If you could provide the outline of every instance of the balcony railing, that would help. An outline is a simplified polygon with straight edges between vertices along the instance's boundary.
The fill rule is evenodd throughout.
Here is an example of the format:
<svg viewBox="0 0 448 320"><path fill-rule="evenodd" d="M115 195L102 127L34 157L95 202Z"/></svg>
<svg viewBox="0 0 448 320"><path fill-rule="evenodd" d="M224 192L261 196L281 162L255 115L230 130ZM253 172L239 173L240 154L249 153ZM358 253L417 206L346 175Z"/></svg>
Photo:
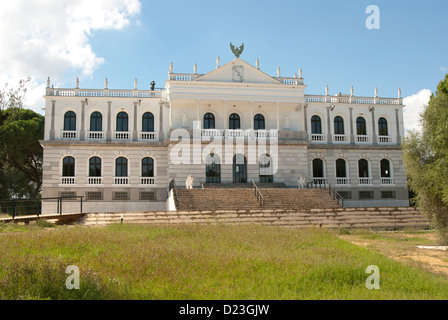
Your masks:
<svg viewBox="0 0 448 320"><path fill-rule="evenodd" d="M327 142L327 135L325 134L310 134L310 141L314 142L318 142L325 143Z"/></svg>
<svg viewBox="0 0 448 320"><path fill-rule="evenodd" d="M88 184L91 185L101 185L102 183L102 177L88 177Z"/></svg>
<svg viewBox="0 0 448 320"><path fill-rule="evenodd" d="M370 135L355 135L355 142L358 143L371 143L372 141L372 139Z"/></svg>
<svg viewBox="0 0 448 320"><path fill-rule="evenodd" d="M131 136L130 132L125 132L115 131L113 135L114 139L117 140L130 140Z"/></svg>
<svg viewBox="0 0 448 320"><path fill-rule="evenodd" d="M394 178L390 177L381 177L380 180L382 185L393 185L394 183Z"/></svg>
<svg viewBox="0 0 448 320"><path fill-rule="evenodd" d="M143 185L155 185L156 179L155 177L141 177L140 180L140 184Z"/></svg>
<svg viewBox="0 0 448 320"><path fill-rule="evenodd" d="M382 135L378 136L378 143L392 143L393 141L392 142L392 137L390 136L380 136Z"/></svg>
<svg viewBox="0 0 448 320"><path fill-rule="evenodd" d="M54 96L73 97L77 96L84 97L122 97L126 98L130 97L145 98L159 98L163 95L164 89L158 88L154 90L127 90L105 89L79 89L47 88L46 95L49 96Z"/></svg>
<svg viewBox="0 0 448 320"><path fill-rule="evenodd" d="M349 135L337 134L332 134L333 142L340 143L348 143L350 142Z"/></svg>
<svg viewBox="0 0 448 320"><path fill-rule="evenodd" d="M248 130L240 129L201 129L201 136L206 137L215 137L246 138L278 138L278 130L258 130L246 129Z"/></svg>
<svg viewBox="0 0 448 320"><path fill-rule="evenodd" d="M62 131L61 132L61 138L64 140L75 140L79 139L79 136L78 131L70 131L64 130Z"/></svg>
<svg viewBox="0 0 448 320"><path fill-rule="evenodd" d="M104 132L100 131L88 131L87 134L87 139L92 140L101 140L105 139L105 137Z"/></svg>
<svg viewBox="0 0 448 320"><path fill-rule="evenodd" d="M154 132L140 132L139 136L139 140L146 140L144 141L153 140L158 140L158 133Z"/></svg>
<svg viewBox="0 0 448 320"><path fill-rule="evenodd" d="M129 178L127 177L114 177L114 184L119 185L125 185L129 184Z"/></svg>
<svg viewBox="0 0 448 320"><path fill-rule="evenodd" d="M370 105L374 104L385 105L402 105L402 98L390 98L368 97L358 97L346 95L337 96L323 95L305 95L305 102L333 103L356 104L370 104Z"/></svg>
<svg viewBox="0 0 448 320"><path fill-rule="evenodd" d="M75 177L61 177L61 184L71 185L75 184Z"/></svg>
<svg viewBox="0 0 448 320"><path fill-rule="evenodd" d="M361 177L363 178L359 178L358 184L361 185L371 185L372 183L372 178L366 177Z"/></svg>
<svg viewBox="0 0 448 320"><path fill-rule="evenodd" d="M350 183L350 178L341 177L337 177L336 180L336 185L349 185Z"/></svg>

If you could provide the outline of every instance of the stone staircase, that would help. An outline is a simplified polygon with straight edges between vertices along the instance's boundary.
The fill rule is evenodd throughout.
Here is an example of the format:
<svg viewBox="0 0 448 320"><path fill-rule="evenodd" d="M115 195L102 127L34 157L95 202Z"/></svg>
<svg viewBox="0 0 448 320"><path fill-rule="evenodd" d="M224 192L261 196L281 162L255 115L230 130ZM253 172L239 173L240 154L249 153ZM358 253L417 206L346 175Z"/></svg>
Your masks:
<svg viewBox="0 0 448 320"><path fill-rule="evenodd" d="M255 195L255 190L250 188L250 184L239 184L233 187L224 184L222 187L206 184L204 189L177 189L178 209L181 210L198 211L207 210L213 211L218 210L248 210L271 209L309 209L318 208L325 209L340 208L338 201L329 193L328 189L305 189L285 188L283 184L267 184L256 184L264 198L264 206L262 208Z"/></svg>
<svg viewBox="0 0 448 320"><path fill-rule="evenodd" d="M104 225L116 223L121 223L121 217L123 214L123 223L134 223L160 225L193 224L257 224L287 227L312 227L339 228L365 228L387 230L394 230L406 228L421 229L426 229L430 227L429 222L413 207L385 207L383 208L341 208L319 209L302 209L298 210L284 209L233 210L195 211L171 211L149 212L103 213L92 213L85 215L79 222L86 225Z"/></svg>

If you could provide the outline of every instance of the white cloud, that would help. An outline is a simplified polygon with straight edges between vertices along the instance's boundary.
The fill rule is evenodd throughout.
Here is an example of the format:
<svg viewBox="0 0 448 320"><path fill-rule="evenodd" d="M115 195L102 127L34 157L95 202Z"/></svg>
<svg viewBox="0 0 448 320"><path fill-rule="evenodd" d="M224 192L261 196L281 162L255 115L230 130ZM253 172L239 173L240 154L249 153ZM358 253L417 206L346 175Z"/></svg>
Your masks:
<svg viewBox="0 0 448 320"><path fill-rule="evenodd" d="M444 66L441 66L440 68L440 72L441 71L445 73L448 72L448 68Z"/></svg>
<svg viewBox="0 0 448 320"><path fill-rule="evenodd" d="M9 82L10 86L17 84L19 79L30 76L34 79L27 95L27 103L33 103L32 97L43 96L44 90L38 95L33 90L41 90L48 76L52 75L52 82L60 80L68 70L78 70L82 76L89 76L104 62L104 58L96 55L89 42L89 37L94 30L119 30L130 24L130 19L140 12L141 5L139 0L49 0L15 0L3 2L0 12L0 83Z"/></svg>
<svg viewBox="0 0 448 320"><path fill-rule="evenodd" d="M421 130L420 123L420 114L424 111L424 107L429 101L431 95L431 91L428 89L422 89L417 93L413 95L404 98L403 103L405 106L403 113L405 130L409 130L414 129Z"/></svg>

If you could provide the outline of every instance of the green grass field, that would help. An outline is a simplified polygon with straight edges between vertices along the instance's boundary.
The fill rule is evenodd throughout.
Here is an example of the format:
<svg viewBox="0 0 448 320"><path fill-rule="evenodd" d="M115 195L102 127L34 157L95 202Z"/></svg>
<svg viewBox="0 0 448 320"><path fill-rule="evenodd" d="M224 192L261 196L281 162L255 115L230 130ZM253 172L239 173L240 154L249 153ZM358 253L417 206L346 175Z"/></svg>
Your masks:
<svg viewBox="0 0 448 320"><path fill-rule="evenodd" d="M323 229L291 229L252 225L229 226L221 225L192 225L168 226L128 225L124 224L98 228L78 226L46 228L39 226L22 226L0 225L0 299L7 299L232 299L273 299L448 299L448 277L430 273L422 269L394 261L374 251L359 247L339 238L337 232ZM68 265L77 265L80 271L80 289L67 290L65 283L68 276L65 272ZM377 265L380 271L380 289L367 289L365 283L369 275L365 271L368 265Z"/></svg>

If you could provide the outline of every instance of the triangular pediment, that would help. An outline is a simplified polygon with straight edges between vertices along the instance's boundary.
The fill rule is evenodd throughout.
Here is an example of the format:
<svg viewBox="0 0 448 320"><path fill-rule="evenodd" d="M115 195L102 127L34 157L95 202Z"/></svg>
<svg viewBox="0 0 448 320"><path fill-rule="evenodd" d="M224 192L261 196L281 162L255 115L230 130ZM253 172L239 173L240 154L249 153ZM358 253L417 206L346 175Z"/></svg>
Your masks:
<svg viewBox="0 0 448 320"><path fill-rule="evenodd" d="M248 83L271 84L282 84L279 80L268 75L257 68L242 60L238 58L206 74L202 75L195 80L199 82L203 81L218 82Z"/></svg>

